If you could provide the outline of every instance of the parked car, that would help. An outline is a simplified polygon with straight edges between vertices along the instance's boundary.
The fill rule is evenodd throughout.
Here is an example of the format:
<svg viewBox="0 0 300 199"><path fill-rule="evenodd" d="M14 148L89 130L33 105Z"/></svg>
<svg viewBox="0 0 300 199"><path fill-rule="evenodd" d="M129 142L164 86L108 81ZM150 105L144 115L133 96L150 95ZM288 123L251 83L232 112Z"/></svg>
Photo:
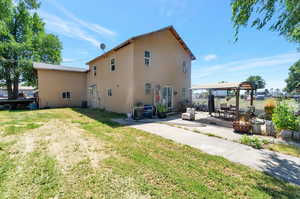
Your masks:
<svg viewBox="0 0 300 199"><path fill-rule="evenodd" d="M256 95L255 99L258 100L264 100L265 99L265 95Z"/></svg>

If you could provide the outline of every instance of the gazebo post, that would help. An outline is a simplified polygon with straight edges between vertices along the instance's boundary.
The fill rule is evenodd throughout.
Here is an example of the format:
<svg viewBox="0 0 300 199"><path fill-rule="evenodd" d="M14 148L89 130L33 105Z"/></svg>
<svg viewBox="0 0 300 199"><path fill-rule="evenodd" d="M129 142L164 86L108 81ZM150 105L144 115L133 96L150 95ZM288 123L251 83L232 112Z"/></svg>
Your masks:
<svg viewBox="0 0 300 199"><path fill-rule="evenodd" d="M240 92L240 88L237 88L236 91L236 118L238 121L239 117L239 104Z"/></svg>
<svg viewBox="0 0 300 199"><path fill-rule="evenodd" d="M250 101L250 105L253 106L253 96L254 98L253 94L254 96L254 91L252 87L251 90L251 92L250 96L251 94Z"/></svg>
<svg viewBox="0 0 300 199"><path fill-rule="evenodd" d="M212 111L210 107L210 101L212 93L212 89L208 89L208 94L209 92L208 99L208 105L209 115L211 116L212 115Z"/></svg>

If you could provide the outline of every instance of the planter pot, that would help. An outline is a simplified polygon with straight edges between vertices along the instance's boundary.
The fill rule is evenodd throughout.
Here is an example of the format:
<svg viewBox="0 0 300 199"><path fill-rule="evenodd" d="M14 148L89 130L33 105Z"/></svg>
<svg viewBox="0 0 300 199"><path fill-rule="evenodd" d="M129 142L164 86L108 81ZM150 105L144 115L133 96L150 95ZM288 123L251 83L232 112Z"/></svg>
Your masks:
<svg viewBox="0 0 300 199"><path fill-rule="evenodd" d="M134 120L138 120L143 119L144 108L142 107L136 107L134 110Z"/></svg>
<svg viewBox="0 0 300 199"><path fill-rule="evenodd" d="M252 133L254 134L261 135L262 134L262 130L261 126L263 125L257 124L252 124Z"/></svg>
<svg viewBox="0 0 300 199"><path fill-rule="evenodd" d="M252 127L250 123L242 123L239 121L234 121L233 124L233 128L236 132L249 133L251 132L251 129Z"/></svg>
<svg viewBox="0 0 300 199"><path fill-rule="evenodd" d="M251 121L252 125L252 133L255 134L261 135L262 133L262 125L266 124L265 123L264 121L260 120L253 120Z"/></svg>
<svg viewBox="0 0 300 199"><path fill-rule="evenodd" d="M157 114L158 118L166 118L167 116L166 112L158 112Z"/></svg>

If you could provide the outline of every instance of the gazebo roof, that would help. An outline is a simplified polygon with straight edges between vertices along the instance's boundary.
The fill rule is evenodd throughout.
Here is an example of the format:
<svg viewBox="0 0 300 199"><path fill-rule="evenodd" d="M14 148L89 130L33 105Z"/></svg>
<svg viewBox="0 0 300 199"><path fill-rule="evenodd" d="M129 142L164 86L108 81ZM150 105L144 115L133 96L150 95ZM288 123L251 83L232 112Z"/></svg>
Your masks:
<svg viewBox="0 0 300 199"><path fill-rule="evenodd" d="M206 84L196 85L192 86L192 90L208 89L219 90L234 90L238 89L243 90L248 90L255 89L255 88L251 83L247 82L232 82L230 83L227 82L223 83L214 83Z"/></svg>

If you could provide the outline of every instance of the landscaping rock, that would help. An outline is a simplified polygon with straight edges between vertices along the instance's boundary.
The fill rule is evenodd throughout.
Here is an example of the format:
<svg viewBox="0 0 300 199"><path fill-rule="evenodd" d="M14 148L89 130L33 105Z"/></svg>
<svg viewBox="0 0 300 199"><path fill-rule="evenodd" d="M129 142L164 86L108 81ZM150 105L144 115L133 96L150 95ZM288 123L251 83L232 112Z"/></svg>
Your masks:
<svg viewBox="0 0 300 199"><path fill-rule="evenodd" d="M293 132L293 138L291 139L296 140L300 140L300 132Z"/></svg>
<svg viewBox="0 0 300 199"><path fill-rule="evenodd" d="M293 132L289 130L282 130L280 133L281 137L284 139L291 139L292 138Z"/></svg>
<svg viewBox="0 0 300 199"><path fill-rule="evenodd" d="M266 135L275 137L276 135L276 131L272 121L265 121L266 129Z"/></svg>
<svg viewBox="0 0 300 199"><path fill-rule="evenodd" d="M300 132L293 131L287 130L282 130L281 132L281 136L284 140L285 139L300 140Z"/></svg>

